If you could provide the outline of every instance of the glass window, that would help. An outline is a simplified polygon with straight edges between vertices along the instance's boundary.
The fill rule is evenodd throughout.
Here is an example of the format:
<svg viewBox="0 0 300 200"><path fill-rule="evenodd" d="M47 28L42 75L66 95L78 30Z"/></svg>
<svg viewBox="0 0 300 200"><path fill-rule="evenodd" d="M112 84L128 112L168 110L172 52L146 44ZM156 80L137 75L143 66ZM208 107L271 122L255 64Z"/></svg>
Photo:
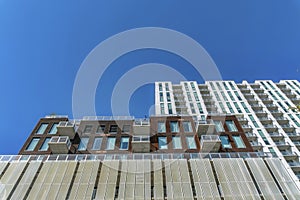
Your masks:
<svg viewBox="0 0 300 200"><path fill-rule="evenodd" d="M165 83L166 91L169 91L169 87L168 83Z"/></svg>
<svg viewBox="0 0 300 200"><path fill-rule="evenodd" d="M204 113L202 107L200 103L197 103L197 106L200 114L203 114Z"/></svg>
<svg viewBox="0 0 300 200"><path fill-rule="evenodd" d="M183 125L184 132L192 132L192 129L191 122L187 121L185 121L184 120Z"/></svg>
<svg viewBox="0 0 300 200"><path fill-rule="evenodd" d="M93 145L92 150L100 150L102 142L102 138L100 137L98 137L94 139L94 141Z"/></svg>
<svg viewBox="0 0 300 200"><path fill-rule="evenodd" d="M170 93L168 92L166 93L167 97L167 101L170 102L171 100Z"/></svg>
<svg viewBox="0 0 300 200"><path fill-rule="evenodd" d="M37 132L35 133L38 134L44 134L45 131L48 125L48 123L42 123L39 128Z"/></svg>
<svg viewBox="0 0 300 200"><path fill-rule="evenodd" d="M179 128L178 123L177 121L172 121L171 120L170 125L171 132L179 132Z"/></svg>
<svg viewBox="0 0 300 200"><path fill-rule="evenodd" d="M196 145L194 136L187 136L186 139L187 145L189 150L190 149L196 149Z"/></svg>
<svg viewBox="0 0 300 200"><path fill-rule="evenodd" d="M39 151L47 151L48 149L48 144L51 139L52 138L46 138L44 141L44 142L40 148Z"/></svg>
<svg viewBox="0 0 300 200"><path fill-rule="evenodd" d="M233 136L233 139L237 148L246 148L246 147L241 137L242 136Z"/></svg>
<svg viewBox="0 0 300 200"><path fill-rule="evenodd" d="M188 100L191 101L192 101L192 100L190 92L187 92Z"/></svg>
<svg viewBox="0 0 300 200"><path fill-rule="evenodd" d="M221 141L223 149L224 148L232 148L231 144L230 144L228 136L220 136Z"/></svg>
<svg viewBox="0 0 300 200"><path fill-rule="evenodd" d="M115 146L115 144L116 138L114 137L110 137L107 139L107 143L106 150L114 150Z"/></svg>
<svg viewBox="0 0 300 200"><path fill-rule="evenodd" d="M163 99L163 93L161 91L160 96L160 102L161 102L165 101Z"/></svg>
<svg viewBox="0 0 300 200"><path fill-rule="evenodd" d="M226 120L226 124L228 129L229 129L230 132L237 132L238 131L236 127L234 122L231 120Z"/></svg>
<svg viewBox="0 0 300 200"><path fill-rule="evenodd" d="M159 83L159 91L162 91L162 83Z"/></svg>
<svg viewBox="0 0 300 200"><path fill-rule="evenodd" d="M259 135L261 136L266 145L270 145L270 144L266 137L262 131L263 130L258 130Z"/></svg>
<svg viewBox="0 0 300 200"><path fill-rule="evenodd" d="M194 104L192 103L190 103L190 106L192 114L195 114L196 112L194 106Z"/></svg>
<svg viewBox="0 0 300 200"><path fill-rule="evenodd" d="M194 96L196 101L199 101L199 98L196 92L193 92Z"/></svg>
<svg viewBox="0 0 300 200"><path fill-rule="evenodd" d="M213 120L214 124L215 124L215 128L217 132L224 132L224 130L223 123L219 120Z"/></svg>
<svg viewBox="0 0 300 200"><path fill-rule="evenodd" d="M86 150L87 149L87 145L89 140L89 138L81 138L80 144L79 145L78 150Z"/></svg>
<svg viewBox="0 0 300 200"><path fill-rule="evenodd" d="M161 114L165 114L164 103L162 103L161 102L160 107Z"/></svg>
<svg viewBox="0 0 300 200"><path fill-rule="evenodd" d="M86 125L84 129L83 133L91 133L92 131L93 126L91 125Z"/></svg>
<svg viewBox="0 0 300 200"><path fill-rule="evenodd" d="M168 103L168 108L169 114L173 114L172 109L172 107L171 103Z"/></svg>
<svg viewBox="0 0 300 200"><path fill-rule="evenodd" d="M172 139L173 149L182 149L181 138L178 136L174 136Z"/></svg>
<svg viewBox="0 0 300 200"><path fill-rule="evenodd" d="M104 133L105 129L105 125L99 125L97 129L96 133Z"/></svg>
<svg viewBox="0 0 300 200"><path fill-rule="evenodd" d="M58 123L54 123L52 126L50 132L49 130L49 134L56 134L57 133L57 129Z"/></svg>
<svg viewBox="0 0 300 200"><path fill-rule="evenodd" d="M109 132L112 133L117 133L118 127L117 125L111 125L110 128Z"/></svg>
<svg viewBox="0 0 300 200"><path fill-rule="evenodd" d="M158 141L159 149L168 149L167 142L167 138L165 137L158 137Z"/></svg>
<svg viewBox="0 0 300 200"><path fill-rule="evenodd" d="M38 138L33 138L28 146L27 145L26 151L33 151L38 143L40 139Z"/></svg>
<svg viewBox="0 0 300 200"><path fill-rule="evenodd" d="M156 130L160 133L165 133L166 131L165 122L158 122L158 130Z"/></svg>
<svg viewBox="0 0 300 200"><path fill-rule="evenodd" d="M129 133L131 129L131 125L123 125L122 130L122 132L126 132Z"/></svg>
<svg viewBox="0 0 300 200"><path fill-rule="evenodd" d="M120 150L128 150L129 144L129 137L122 137L121 139Z"/></svg>

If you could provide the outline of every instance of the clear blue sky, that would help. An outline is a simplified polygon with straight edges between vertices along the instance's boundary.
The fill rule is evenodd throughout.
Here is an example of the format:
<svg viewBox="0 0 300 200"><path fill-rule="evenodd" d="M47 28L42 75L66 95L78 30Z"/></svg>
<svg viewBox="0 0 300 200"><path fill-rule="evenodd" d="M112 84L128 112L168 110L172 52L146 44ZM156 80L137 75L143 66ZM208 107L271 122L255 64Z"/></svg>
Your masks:
<svg viewBox="0 0 300 200"><path fill-rule="evenodd" d="M0 98L0 133L3 137L0 141L0 154L16 154L19 150L40 117L52 113L72 115L72 90L77 71L84 59L92 49L102 41L115 34L129 29L141 27L162 27L179 31L191 37L200 43L207 51L216 63L223 78L238 81L247 80L251 82L256 79L270 79L276 81L283 79L299 79L300 61L300 1L296 0L250 0L246 1L236 0L179 1L171 0L158 1L137 0L125 1L121 0L93 1L76 0L64 1L20 1L0 0L0 88L2 94ZM121 57L112 64L98 86L96 98L97 115L110 115L110 97L113 86L124 72L134 66L151 62L162 63L184 71L187 62L172 54L156 50L140 50ZM148 85L136 91L131 100L130 109L132 114L140 117L147 113L150 105L154 103L153 86ZM185 71L185 75L192 80L202 81L193 72Z"/></svg>

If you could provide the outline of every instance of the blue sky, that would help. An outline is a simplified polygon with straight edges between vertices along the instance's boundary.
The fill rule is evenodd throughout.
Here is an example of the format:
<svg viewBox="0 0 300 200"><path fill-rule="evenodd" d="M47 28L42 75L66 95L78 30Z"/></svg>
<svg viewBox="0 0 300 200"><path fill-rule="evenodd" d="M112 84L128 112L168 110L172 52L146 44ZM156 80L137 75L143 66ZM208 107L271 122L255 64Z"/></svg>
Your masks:
<svg viewBox="0 0 300 200"><path fill-rule="evenodd" d="M39 118L51 113L64 114L72 116L72 92L76 74L81 64L90 51L103 41L113 35L129 29L144 27L162 27L172 29L184 33L201 44L214 60L223 78L238 81L247 80L251 82L257 79L270 79L276 81L283 79L299 79L300 61L300 2L296 0L283 1L279 0L256 0L242 1L238 0L180 1L167 0L161 1L134 0L128 1L73 1L20 1L0 0L0 87L2 94L0 98L1 123L0 134L5 137L0 141L0 154L16 154L37 122ZM180 71L190 80L202 81L189 67L187 62L174 54L157 50L146 49L133 52L123 56L113 62L101 79L98 86L96 96L96 110L98 115L110 115L110 98L114 84L126 71L135 66L151 62L161 63L175 68ZM129 107L132 114L139 117L144 116L154 101L153 85L147 85L138 89L132 96Z"/></svg>

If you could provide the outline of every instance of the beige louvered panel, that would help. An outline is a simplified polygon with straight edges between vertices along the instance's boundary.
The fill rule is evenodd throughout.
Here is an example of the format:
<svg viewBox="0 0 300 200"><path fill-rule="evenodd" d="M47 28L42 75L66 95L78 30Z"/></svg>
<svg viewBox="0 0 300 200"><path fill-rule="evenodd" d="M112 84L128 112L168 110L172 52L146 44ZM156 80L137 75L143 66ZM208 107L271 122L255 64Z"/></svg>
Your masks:
<svg viewBox="0 0 300 200"><path fill-rule="evenodd" d="M8 186L14 186L16 183L18 179L25 167L27 163L23 162L12 162L6 171L4 175L3 175L1 180L1 184L5 185L5 187ZM12 188L8 187L7 189L6 187L6 194L8 195L11 191Z"/></svg>
<svg viewBox="0 0 300 200"><path fill-rule="evenodd" d="M96 180L99 167L100 161L88 161L86 162L91 162L91 168L90 177L87 181L88 186L87 189L85 199L91 199L92 195L93 195L93 191L95 186L95 182Z"/></svg>
<svg viewBox="0 0 300 200"><path fill-rule="evenodd" d="M151 161L149 160L144 160L144 168L145 172L144 179L145 184L151 184Z"/></svg>
<svg viewBox="0 0 300 200"><path fill-rule="evenodd" d="M152 160L153 167L154 189L153 187L154 199L160 199L158 200L164 199L163 179L162 170L162 161L160 160Z"/></svg>
<svg viewBox="0 0 300 200"><path fill-rule="evenodd" d="M126 186L127 172L128 164L127 160L122 160L121 163L121 170L120 181L119 186L118 199L125 199L125 190Z"/></svg>
<svg viewBox="0 0 300 200"><path fill-rule="evenodd" d="M81 183L78 188L77 194L75 199L80 200L84 200L86 195L86 192L88 188L88 184L86 183Z"/></svg>
<svg viewBox="0 0 300 200"><path fill-rule="evenodd" d="M23 176L13 194L11 198L12 200L16 200L23 199L26 193L29 188L29 187L35 176L37 171L41 164L41 162L31 162L27 168Z"/></svg>
<svg viewBox="0 0 300 200"><path fill-rule="evenodd" d="M107 184L98 184L97 192L96 197L96 199L104 199L105 198L106 188Z"/></svg>
<svg viewBox="0 0 300 200"><path fill-rule="evenodd" d="M193 194L190 183L181 183L181 185L183 193L184 199L192 199L190 200L194 199L193 196Z"/></svg>
<svg viewBox="0 0 300 200"><path fill-rule="evenodd" d="M144 199L145 193L145 189L144 191L145 187L144 189L144 184L135 184L135 189L134 187L135 193L135 198L138 199Z"/></svg>
<svg viewBox="0 0 300 200"><path fill-rule="evenodd" d="M272 177L266 166L261 158L247 158L246 160L259 187L265 199L283 199L283 198Z"/></svg>
<svg viewBox="0 0 300 200"><path fill-rule="evenodd" d="M70 186L70 184L62 183L60 186L59 191L57 195L56 199L66 199L67 193Z"/></svg>
<svg viewBox="0 0 300 200"><path fill-rule="evenodd" d="M1 160L0 165L0 176L2 174L4 170L8 163L9 162L2 162Z"/></svg>
<svg viewBox="0 0 300 200"><path fill-rule="evenodd" d="M134 199L134 194L135 196L134 191L135 184L128 183L130 184L126 184L125 189L125 199L131 200Z"/></svg>
<svg viewBox="0 0 300 200"><path fill-rule="evenodd" d="M74 175L77 163L76 161L67 161L68 165L64 175L63 176L62 183L57 195L57 199L65 199L67 195L68 190L72 180L73 176Z"/></svg>
<svg viewBox="0 0 300 200"><path fill-rule="evenodd" d="M174 198L173 195L174 193L173 188L173 184L170 182L166 182L167 197L169 199L173 199Z"/></svg>
<svg viewBox="0 0 300 200"><path fill-rule="evenodd" d="M151 199L151 184L145 184L144 186L145 196L144 194L144 199L149 200Z"/></svg>
<svg viewBox="0 0 300 200"><path fill-rule="evenodd" d="M234 180L232 180L233 177L228 165L227 160L223 159L214 159L213 162L215 166L216 172L219 180L222 187L223 193L224 193L224 197L231 198L235 196L241 196L239 189L236 186L235 188ZM224 187L226 188L223 188Z"/></svg>
<svg viewBox="0 0 300 200"><path fill-rule="evenodd" d="M125 188L125 183L120 183L119 186L118 199L122 200L123 199L125 198L125 190L126 186Z"/></svg>
<svg viewBox="0 0 300 200"><path fill-rule="evenodd" d="M100 176L98 184L98 187L96 195L96 199L109 199L114 198L117 179L119 166L119 161L115 160L107 160L102 162L102 168L101 166Z"/></svg>
<svg viewBox="0 0 300 200"><path fill-rule="evenodd" d="M276 158L267 158L266 161L273 173L279 184L288 198L291 199L300 199L300 192L296 185L292 180L286 169L280 160Z"/></svg>
<svg viewBox="0 0 300 200"><path fill-rule="evenodd" d="M39 197L37 196L40 190L46 190L42 186L47 175L49 170L51 167L52 163L50 162L45 162L42 167L39 173L29 194L28 199L36 199Z"/></svg>
<svg viewBox="0 0 300 200"><path fill-rule="evenodd" d="M76 199L77 192L79 187L79 183L74 183L72 187L71 193L70 194L69 199Z"/></svg>
<svg viewBox="0 0 300 200"><path fill-rule="evenodd" d="M210 163L211 162L207 159L199 159L193 160L191 159L190 161L192 174L193 176L195 187L197 198L202 199L220 199L218 190L214 177Z"/></svg>
<svg viewBox="0 0 300 200"><path fill-rule="evenodd" d="M47 200L55 200L57 196L57 193L60 187L60 184L51 184L49 190L48 194L47 195Z"/></svg>
<svg viewBox="0 0 300 200"><path fill-rule="evenodd" d="M79 166L77 170L77 173L76 173L74 181L73 186L70 193L70 199L76 199L77 197L77 193L78 195L79 191L82 191L81 186L83 183L81 181L83 176L85 176L85 168L86 162L82 161L80 163L79 161Z"/></svg>

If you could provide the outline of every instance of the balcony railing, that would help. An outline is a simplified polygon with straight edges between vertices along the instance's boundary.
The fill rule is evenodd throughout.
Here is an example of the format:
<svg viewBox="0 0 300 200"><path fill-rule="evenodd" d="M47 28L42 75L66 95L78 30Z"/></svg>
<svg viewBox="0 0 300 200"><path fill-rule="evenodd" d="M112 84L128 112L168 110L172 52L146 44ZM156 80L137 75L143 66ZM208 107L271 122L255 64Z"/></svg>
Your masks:
<svg viewBox="0 0 300 200"><path fill-rule="evenodd" d="M134 120L134 117L132 116L87 116L83 117L83 120L93 121L96 120L111 121L120 120Z"/></svg>
<svg viewBox="0 0 300 200"><path fill-rule="evenodd" d="M271 158L276 156L270 153L266 152L233 152L231 153L145 153L123 154L66 154L44 155L0 155L0 162L13 162L44 161L90 161L101 160L99 161L108 160L145 160L152 159L150 160L159 159L163 160L168 159L203 159L226 158Z"/></svg>

